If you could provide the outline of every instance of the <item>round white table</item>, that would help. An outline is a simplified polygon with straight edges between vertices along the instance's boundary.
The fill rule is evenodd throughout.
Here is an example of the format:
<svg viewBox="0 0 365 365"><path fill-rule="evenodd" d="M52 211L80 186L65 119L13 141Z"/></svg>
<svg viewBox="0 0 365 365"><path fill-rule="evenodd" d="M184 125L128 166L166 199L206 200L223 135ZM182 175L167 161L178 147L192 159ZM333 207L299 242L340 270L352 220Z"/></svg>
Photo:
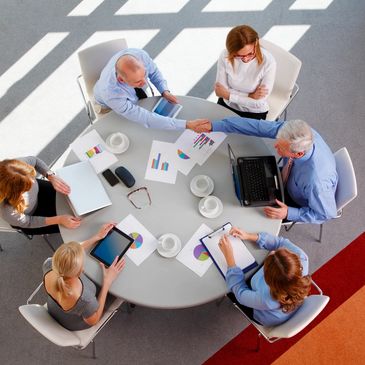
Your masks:
<svg viewBox="0 0 365 365"><path fill-rule="evenodd" d="M182 131L168 131L152 129L146 129L111 112L86 129L84 134L95 128L104 140L113 132L120 131L129 137L130 145L126 152L117 156L119 161L110 168L114 171L117 166L125 166L135 177L136 185L129 189L121 183L111 188L100 173L100 179L114 204L84 217L81 227L72 231L61 226L61 234L65 242L72 240L83 241L95 233L103 223L113 221L118 223L131 213L142 224L157 238L167 232L177 234L184 246L203 222L214 230L227 222L251 232L265 231L277 236L281 221L268 219L263 214L263 208L249 208L241 207L235 195L227 149L228 141L238 156L265 155L271 154L265 143L259 138L240 135L229 135L203 166L196 165L186 177L179 172L175 184L157 182L144 179L146 167L148 161L152 140L174 143ZM126 255L126 265L123 271L113 284L110 290L112 294L138 305L159 308L182 308L200 305L222 297L227 291L224 280L213 263L204 275L200 277L173 257L169 259L161 257L156 250L138 267ZM218 218L212 219L204 218L198 211L199 198L192 194L189 187L191 179L198 174L210 175L214 182L214 195L220 198L224 207L223 212ZM237 116L229 110L219 105L199 98L180 96L178 101L184 106L178 118L190 120L198 118L219 119L228 116ZM152 200L152 205L140 210L133 207L126 197L129 192L139 186L147 186ZM85 273L97 283L102 284L102 274L98 262L87 254L85 260ZM63 196L57 194L57 214L73 214ZM255 258L260 265L268 252L259 249L252 243L246 243ZM158 99L154 97L142 100L140 104L150 111ZM66 161L66 165L79 161L71 150ZM246 275L252 275L253 270Z"/></svg>

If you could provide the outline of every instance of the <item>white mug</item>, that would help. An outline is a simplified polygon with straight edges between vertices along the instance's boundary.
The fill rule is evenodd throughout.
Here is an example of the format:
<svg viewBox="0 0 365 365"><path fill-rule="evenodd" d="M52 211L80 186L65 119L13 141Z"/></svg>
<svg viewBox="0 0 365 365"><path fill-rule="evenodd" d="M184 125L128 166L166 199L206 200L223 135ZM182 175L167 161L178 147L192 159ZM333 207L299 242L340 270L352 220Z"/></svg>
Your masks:
<svg viewBox="0 0 365 365"><path fill-rule="evenodd" d="M197 178L195 182L195 187L198 192L203 193L206 191L209 185L209 182L207 176L202 175Z"/></svg>
<svg viewBox="0 0 365 365"><path fill-rule="evenodd" d="M125 142L123 135L122 133L116 132L111 135L109 141L111 147L116 148L121 148L124 146Z"/></svg>
<svg viewBox="0 0 365 365"><path fill-rule="evenodd" d="M206 212L210 214L214 214L218 211L219 207L218 202L214 197L206 197L208 198L204 198L204 203L203 201L202 209Z"/></svg>
<svg viewBox="0 0 365 365"><path fill-rule="evenodd" d="M176 246L176 242L174 238L170 236L166 236L162 238L161 244L162 248L166 251L172 251L174 250Z"/></svg>

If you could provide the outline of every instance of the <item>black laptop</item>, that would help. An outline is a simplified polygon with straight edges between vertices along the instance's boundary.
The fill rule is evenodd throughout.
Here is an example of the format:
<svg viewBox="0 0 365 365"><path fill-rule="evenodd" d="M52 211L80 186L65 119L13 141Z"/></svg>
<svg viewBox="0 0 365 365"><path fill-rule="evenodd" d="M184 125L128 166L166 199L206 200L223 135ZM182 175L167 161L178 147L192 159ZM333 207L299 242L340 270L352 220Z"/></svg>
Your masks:
<svg viewBox="0 0 365 365"><path fill-rule="evenodd" d="M264 156L242 157L236 158L230 145L228 143L228 151L232 170L235 192L241 206L272 206L276 205L275 198L283 202L284 202L284 196L281 175L274 156Z"/></svg>

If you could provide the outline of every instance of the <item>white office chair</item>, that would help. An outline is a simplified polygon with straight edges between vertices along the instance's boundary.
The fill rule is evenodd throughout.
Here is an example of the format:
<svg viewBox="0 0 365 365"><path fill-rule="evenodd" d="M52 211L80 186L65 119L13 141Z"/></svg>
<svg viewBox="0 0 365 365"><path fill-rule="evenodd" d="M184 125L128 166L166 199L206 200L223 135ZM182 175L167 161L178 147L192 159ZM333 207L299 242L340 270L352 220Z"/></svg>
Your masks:
<svg viewBox="0 0 365 365"><path fill-rule="evenodd" d="M260 347L260 339L262 335L268 342L272 343L281 339L293 337L301 331L314 320L325 307L329 301L329 297L325 295L315 282L312 280L314 287L319 291L320 295L311 295L305 298L303 303L294 315L288 320L280 325L269 327L264 326L257 323L246 315L246 314L240 307L239 303L235 300L234 301L230 298L235 306L244 316L258 331L258 338L256 351L259 351Z"/></svg>
<svg viewBox="0 0 365 365"><path fill-rule="evenodd" d="M267 116L267 120L278 120L280 116L284 113L284 118L286 121L286 112L289 105L299 91L299 87L296 83L301 67L302 63L296 56L276 45L264 39L260 39L260 45L271 53L275 59L277 64L276 75L273 89L268 99L269 107L269 111Z"/></svg>
<svg viewBox="0 0 365 365"><path fill-rule="evenodd" d="M343 212L343 208L349 204L352 200L356 198L357 194L357 184L356 177L351 158L346 147L341 148L341 149L334 153L336 164L336 168L338 175L338 182L336 191L335 196L337 211L337 215L334 219L340 218ZM302 222L286 222L282 224L287 232L296 224L298 224ZM320 226L319 242L321 242L323 233L323 222Z"/></svg>
<svg viewBox="0 0 365 365"><path fill-rule="evenodd" d="M102 70L114 54L123 49L127 48L127 43L125 39L114 39L116 40L107 41L85 49L78 52L78 56L82 74L77 77L77 81L85 104L85 108L91 124L93 123L96 118L98 113L94 110L94 105L93 88L96 82L99 78ZM83 78L83 85L81 82L81 78Z"/></svg>
<svg viewBox="0 0 365 365"><path fill-rule="evenodd" d="M19 307L19 311L28 322L41 334L50 341L55 344L62 347L73 347L79 350L82 350L92 343L93 358L96 359L95 342L94 338L115 314L123 302L121 298L116 298L106 310L99 322L95 325L87 329L78 331L71 331L66 329L57 322L48 312L46 305L30 304L30 302L35 295L43 285L43 283L41 283L28 299L27 304Z"/></svg>
<svg viewBox="0 0 365 365"><path fill-rule="evenodd" d="M11 233L17 233L21 234L27 238L28 240L32 240L33 239L33 235L30 235L23 232L22 230L11 227L0 215L0 232ZM55 250L53 246L49 240L47 234L43 234L42 237L54 253ZM3 248L0 243L0 252L3 251Z"/></svg>

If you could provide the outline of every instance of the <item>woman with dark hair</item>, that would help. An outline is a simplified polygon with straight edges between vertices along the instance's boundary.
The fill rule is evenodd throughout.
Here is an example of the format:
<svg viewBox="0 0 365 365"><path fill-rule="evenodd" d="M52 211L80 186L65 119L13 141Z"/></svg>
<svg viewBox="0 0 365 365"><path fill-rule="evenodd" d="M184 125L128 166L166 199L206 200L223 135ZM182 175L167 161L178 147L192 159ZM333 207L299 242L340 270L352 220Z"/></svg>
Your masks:
<svg viewBox="0 0 365 365"><path fill-rule="evenodd" d="M258 33L252 28L246 25L241 25L233 28L228 34L226 40L226 48L221 54L218 60L217 73L215 88L215 92L218 97L218 104L219 104L233 111L242 117L258 119L266 119L269 108L267 98L270 94L272 90L275 78L276 68L276 62L274 58L267 50L263 49L260 45Z"/></svg>
<svg viewBox="0 0 365 365"><path fill-rule="evenodd" d="M248 240L256 242L261 249L269 250L270 252L266 258L263 265L251 279L250 286L244 279L244 275L241 269L236 266L231 243L227 236L223 236L219 243L219 246L227 262L228 269L226 276L226 282L229 290L232 291L239 303L246 307L245 311L252 319L261 324L267 326L274 326L282 323L289 319L301 305L305 297L309 294L311 287L311 279L308 273L308 258L304 251L283 237L276 237L266 233L255 234L246 232L233 226L229 234L244 240Z"/></svg>
<svg viewBox="0 0 365 365"><path fill-rule="evenodd" d="M70 193L70 188L66 183L54 174L43 161L36 157L30 156L17 159L9 159L0 161L0 214L5 221L15 228L20 228L25 234L42 234L55 233L59 232L59 224L69 228L77 228L80 224L81 220L71 215L57 215L56 210L56 191L66 195ZM37 173L48 179L46 180L36 179Z"/></svg>

